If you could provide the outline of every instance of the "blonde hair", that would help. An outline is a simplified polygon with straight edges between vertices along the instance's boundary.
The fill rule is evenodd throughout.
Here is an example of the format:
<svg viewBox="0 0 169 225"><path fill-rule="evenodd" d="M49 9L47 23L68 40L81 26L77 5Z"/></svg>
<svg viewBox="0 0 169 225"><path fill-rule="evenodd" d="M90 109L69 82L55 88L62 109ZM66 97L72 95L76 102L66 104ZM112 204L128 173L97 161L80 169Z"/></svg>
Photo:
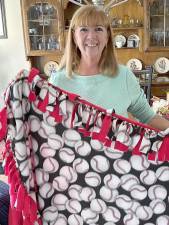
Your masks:
<svg viewBox="0 0 169 225"><path fill-rule="evenodd" d="M66 68L66 73L68 77L72 77L72 72L77 70L80 62L81 54L74 41L73 34L74 30L79 26L94 26L101 25L107 28L108 36L109 36L107 44L102 53L102 54L99 65L100 65L100 71L105 75L110 75L108 76L115 75L116 73L118 68L117 61L115 54L114 46L112 40L112 34L109 19L103 10L98 7L91 5L86 5L88 6L83 6L78 9L74 14L71 21L68 33L67 41L65 51L60 63L59 68L59 69Z"/></svg>

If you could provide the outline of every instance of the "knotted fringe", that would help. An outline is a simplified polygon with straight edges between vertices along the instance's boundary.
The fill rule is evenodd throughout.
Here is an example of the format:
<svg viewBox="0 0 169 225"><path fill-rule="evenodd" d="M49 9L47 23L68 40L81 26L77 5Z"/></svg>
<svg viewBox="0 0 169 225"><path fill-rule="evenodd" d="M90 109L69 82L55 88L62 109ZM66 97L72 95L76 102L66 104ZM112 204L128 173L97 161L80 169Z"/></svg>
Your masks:
<svg viewBox="0 0 169 225"><path fill-rule="evenodd" d="M20 173L16 165L15 157L11 148L11 140L7 139L10 137L7 137L8 131L7 117L8 117L7 107L5 106L3 110L0 113L0 141L1 141L6 138L5 149L3 150L4 166L4 171L6 176L8 176L8 182L10 187L9 190L10 197L9 218L9 223L7 224L14 225L35 225L35 221L37 225L42 225L42 222L40 218L38 218L38 213L37 204L34 200L29 194L21 180ZM38 74L34 72L35 73L30 73L30 80L33 79L33 75ZM9 96L6 96L6 106L9 102ZM11 86L13 83L12 81Z"/></svg>
<svg viewBox="0 0 169 225"><path fill-rule="evenodd" d="M93 139L97 140L103 143L106 147L111 147L112 141L116 141L115 142L114 148L126 152L132 149L132 154L136 154L139 155L143 154L147 154L149 159L164 161L169 161L169 156L167 148L168 144L168 138L163 138L158 135L160 131L152 128L147 125L137 122L131 120L118 115L113 112L111 113L102 108L92 104L81 98L77 95L63 90L57 87L54 87L46 81L41 78L40 87L40 93L36 97L37 104L37 108L43 112L47 111L50 105L51 93L49 90L50 87L56 95L55 101L53 103L53 111L50 111L50 115L54 117L57 122L62 122L64 115L61 113L60 106L62 95L67 95L66 99L70 101L74 104L70 126L70 128L73 128L75 117L75 115L79 115L79 109L82 109L81 121L78 122L78 130L85 136L89 136ZM147 133L152 133L156 133L157 139L161 139L162 142L164 142L160 147L160 149L150 150L154 140L151 139L151 137L149 138L150 142L145 148L144 141L147 140ZM126 144L125 136L132 140L134 135L135 134L130 133L130 128L135 130L135 127L141 129L136 129L139 135L139 139L132 148L129 140ZM33 69L28 78L28 81L33 83L35 81L34 88L38 79L34 79L37 75L38 70ZM97 127L97 131L91 129L96 126L98 115L100 115L101 121L101 126ZM88 111L88 117L83 124L83 114L86 108ZM115 119L117 124L115 131L112 132L112 124Z"/></svg>
<svg viewBox="0 0 169 225"><path fill-rule="evenodd" d="M27 191L22 182L20 176L20 174L17 167L16 166L16 161L15 161L13 153L11 149L11 144L8 140L4 154L5 165L4 167L5 175L8 176L8 182L10 186L9 192L10 194L10 203L9 224L12 225L16 224L19 225L34 225L36 221L38 223L37 224L41 225L42 223L40 219L37 215L38 215L37 203L34 201Z"/></svg>

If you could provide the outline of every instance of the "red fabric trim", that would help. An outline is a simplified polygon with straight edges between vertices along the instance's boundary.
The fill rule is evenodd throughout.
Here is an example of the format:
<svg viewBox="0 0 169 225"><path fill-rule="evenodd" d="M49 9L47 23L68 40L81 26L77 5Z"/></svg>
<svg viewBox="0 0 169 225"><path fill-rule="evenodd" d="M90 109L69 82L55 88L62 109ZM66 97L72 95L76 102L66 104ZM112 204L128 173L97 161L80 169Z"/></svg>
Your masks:
<svg viewBox="0 0 169 225"><path fill-rule="evenodd" d="M84 137L90 136L91 132L86 130L86 128L78 128L78 131L83 134Z"/></svg>
<svg viewBox="0 0 169 225"><path fill-rule="evenodd" d="M6 108L3 108L1 112L0 110L0 127L1 125L0 130L0 141L5 137L7 130L7 113Z"/></svg>
<svg viewBox="0 0 169 225"><path fill-rule="evenodd" d="M132 154L137 155L141 155L143 154L139 151L143 137L145 133L145 130L142 130L140 138L137 144L134 149L133 148Z"/></svg>
<svg viewBox="0 0 169 225"><path fill-rule="evenodd" d="M46 110L46 108L49 102L49 93L47 93L44 99L39 101L38 103L38 107L37 105L38 109L39 109L43 112L47 111Z"/></svg>
<svg viewBox="0 0 169 225"><path fill-rule="evenodd" d="M148 154L148 160L156 161L155 160L157 159L158 153L156 152L152 152Z"/></svg>
<svg viewBox="0 0 169 225"><path fill-rule="evenodd" d="M163 161L169 161L169 136L168 136L164 137L164 138L160 148L158 152L158 160Z"/></svg>
<svg viewBox="0 0 169 225"><path fill-rule="evenodd" d="M61 122L63 117L62 115L59 115L59 104L57 104L54 106L54 110L51 112L50 113L51 116L54 117L56 122Z"/></svg>
<svg viewBox="0 0 169 225"><path fill-rule="evenodd" d="M120 150L124 152L127 152L128 150L128 146L127 146L122 143L118 141L115 141L115 145L114 148L118 150Z"/></svg>
<svg viewBox="0 0 169 225"><path fill-rule="evenodd" d="M8 222L9 225L23 225L23 217L21 212L14 208L11 208L11 206L9 206Z"/></svg>
<svg viewBox="0 0 169 225"><path fill-rule="evenodd" d="M5 170L7 177L8 175L10 190L9 188L10 195L10 199L9 220L9 224L12 225L26 225L24 224L30 225L34 225L35 221L39 221L39 224L42 224L40 218L37 218L37 204L29 195L27 191L21 182L19 172L17 168L16 167L16 163L14 159L14 155L9 147L10 145L8 140L7 149L8 147L5 157L6 162L5 165Z"/></svg>
<svg viewBox="0 0 169 225"><path fill-rule="evenodd" d="M28 78L28 82L31 83L36 75L39 75L39 70L35 68L32 68L29 74Z"/></svg>
<svg viewBox="0 0 169 225"><path fill-rule="evenodd" d="M67 92L68 98L70 101L74 101L78 99L79 99L79 95L72 93L68 92L70 93ZM63 90L62 92L64 93Z"/></svg>
<svg viewBox="0 0 169 225"><path fill-rule="evenodd" d="M103 120L101 129L99 133L93 132L92 134L92 138L95 139L96 139L104 143L105 141L106 143L106 137L111 127L112 117L113 116L107 115L106 114Z"/></svg>
<svg viewBox="0 0 169 225"><path fill-rule="evenodd" d="M24 203L26 192L26 191L23 185L21 184L18 189L17 198L18 199L22 199L22 201L17 202L16 209L17 207L17 210L21 211L23 209Z"/></svg>
<svg viewBox="0 0 169 225"><path fill-rule="evenodd" d="M73 124L75 117L75 115L78 109L78 104L79 106L78 102L76 105L75 103L73 110L71 119L71 123L70 127L73 128Z"/></svg>
<svg viewBox="0 0 169 225"><path fill-rule="evenodd" d="M30 92L28 98L30 102L32 102L36 100L36 96L35 92L31 91Z"/></svg>

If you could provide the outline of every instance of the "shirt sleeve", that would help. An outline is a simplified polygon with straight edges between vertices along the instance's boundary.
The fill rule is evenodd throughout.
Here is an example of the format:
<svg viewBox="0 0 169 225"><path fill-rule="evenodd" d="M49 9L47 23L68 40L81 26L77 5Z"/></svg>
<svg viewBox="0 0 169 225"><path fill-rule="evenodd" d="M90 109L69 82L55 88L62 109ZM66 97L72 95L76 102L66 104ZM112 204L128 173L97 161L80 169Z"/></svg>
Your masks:
<svg viewBox="0 0 169 225"><path fill-rule="evenodd" d="M138 81L135 75L128 69L127 70L127 77L126 75L127 85L128 91L131 103L128 109L129 112L134 116L141 122L144 123L148 123L155 115L155 113L151 108L147 100L143 90L140 86Z"/></svg>

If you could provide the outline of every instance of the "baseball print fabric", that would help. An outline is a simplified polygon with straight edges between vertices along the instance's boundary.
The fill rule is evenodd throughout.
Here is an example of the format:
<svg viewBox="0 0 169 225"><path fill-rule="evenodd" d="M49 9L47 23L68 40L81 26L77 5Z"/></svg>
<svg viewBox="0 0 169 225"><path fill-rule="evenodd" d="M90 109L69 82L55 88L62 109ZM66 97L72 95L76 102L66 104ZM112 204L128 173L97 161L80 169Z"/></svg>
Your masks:
<svg viewBox="0 0 169 225"><path fill-rule="evenodd" d="M125 118L105 110L86 101L79 96L65 91L53 86L38 75L39 71L33 68L29 74L24 70L21 77L11 82L5 93L5 105L0 114L0 138L5 141L4 159L5 169L10 185L10 215L11 220L10 225L18 224L31 225L113 225L135 225L144 224L165 225L169 224L169 167L168 163L169 157L169 131L160 132L145 125Z"/></svg>

